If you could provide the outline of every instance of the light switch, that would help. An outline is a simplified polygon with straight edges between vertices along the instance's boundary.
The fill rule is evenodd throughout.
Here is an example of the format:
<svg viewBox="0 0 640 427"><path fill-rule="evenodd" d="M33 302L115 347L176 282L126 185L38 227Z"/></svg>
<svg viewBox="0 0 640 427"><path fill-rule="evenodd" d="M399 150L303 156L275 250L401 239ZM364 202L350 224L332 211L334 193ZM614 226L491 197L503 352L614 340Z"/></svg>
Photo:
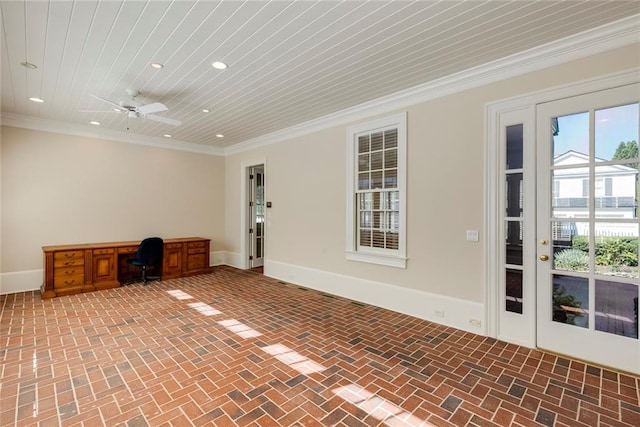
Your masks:
<svg viewBox="0 0 640 427"><path fill-rule="evenodd" d="M469 241L478 242L479 240L479 234L478 230L466 230L466 240Z"/></svg>

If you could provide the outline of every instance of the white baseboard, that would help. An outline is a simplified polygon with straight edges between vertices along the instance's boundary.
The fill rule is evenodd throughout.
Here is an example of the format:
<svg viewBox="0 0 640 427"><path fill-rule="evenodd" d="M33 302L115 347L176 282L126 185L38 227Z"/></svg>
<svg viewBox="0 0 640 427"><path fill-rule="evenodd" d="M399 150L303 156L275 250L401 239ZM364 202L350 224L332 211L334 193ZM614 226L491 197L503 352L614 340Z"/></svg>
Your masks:
<svg viewBox="0 0 640 427"><path fill-rule="evenodd" d="M210 267L213 266L217 266L226 264L226 252L224 251L214 251L210 252Z"/></svg>
<svg viewBox="0 0 640 427"><path fill-rule="evenodd" d="M43 280L43 272L42 268L37 270L33 270L4 273L0 273L0 294L9 294L27 291L39 290Z"/></svg>
<svg viewBox="0 0 640 427"><path fill-rule="evenodd" d="M227 251L226 253L225 251L224 264L226 265L240 269L242 269L241 257L239 253L231 252Z"/></svg>
<svg viewBox="0 0 640 427"><path fill-rule="evenodd" d="M264 274L270 277L369 304L466 331L486 336L484 308L482 304L393 285L296 265L275 261L265 260Z"/></svg>

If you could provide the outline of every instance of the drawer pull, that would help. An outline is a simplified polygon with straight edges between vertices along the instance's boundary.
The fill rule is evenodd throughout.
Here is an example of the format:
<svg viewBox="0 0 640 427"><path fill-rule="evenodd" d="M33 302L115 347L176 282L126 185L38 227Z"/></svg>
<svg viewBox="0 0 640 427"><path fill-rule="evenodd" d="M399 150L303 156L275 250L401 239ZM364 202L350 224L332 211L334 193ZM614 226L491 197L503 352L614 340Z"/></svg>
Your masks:
<svg viewBox="0 0 640 427"><path fill-rule="evenodd" d="M66 266L73 265L75 264L75 260L73 261L67 261L63 264Z"/></svg>
<svg viewBox="0 0 640 427"><path fill-rule="evenodd" d="M73 275L74 274L76 270L75 269L73 270L67 270L66 269L65 274L69 275Z"/></svg>
<svg viewBox="0 0 640 427"><path fill-rule="evenodd" d="M73 258L75 256L75 252L71 252L73 253L65 253L64 257L65 256L67 258Z"/></svg>
<svg viewBox="0 0 640 427"><path fill-rule="evenodd" d="M72 281L65 280L65 284L70 285L70 284L74 284L75 283L75 279L71 280Z"/></svg>

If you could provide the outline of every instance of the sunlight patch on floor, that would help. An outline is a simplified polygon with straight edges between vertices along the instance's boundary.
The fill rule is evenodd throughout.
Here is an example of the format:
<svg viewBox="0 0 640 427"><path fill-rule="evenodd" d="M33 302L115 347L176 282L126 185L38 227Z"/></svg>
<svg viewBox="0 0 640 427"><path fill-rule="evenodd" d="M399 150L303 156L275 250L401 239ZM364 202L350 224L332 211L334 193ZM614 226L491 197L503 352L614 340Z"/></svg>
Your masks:
<svg viewBox="0 0 640 427"><path fill-rule="evenodd" d="M238 335L243 338L252 338L257 337L262 335L261 333L234 319L228 319L230 320L219 321L218 324L225 327L230 331Z"/></svg>
<svg viewBox="0 0 640 427"><path fill-rule="evenodd" d="M326 368L319 364L296 352L281 344L276 344L270 346L262 347L262 350L301 373L306 375L312 373L324 371Z"/></svg>
<svg viewBox="0 0 640 427"><path fill-rule="evenodd" d="M190 295L186 293L181 290L170 290L166 292L179 300L193 299L191 298L194 298Z"/></svg>
<svg viewBox="0 0 640 427"><path fill-rule="evenodd" d="M418 418L387 400L376 395L355 384L349 384L349 385L337 388L331 391L336 395L353 404L373 417L391 426L432 426L432 424Z"/></svg>
<svg viewBox="0 0 640 427"><path fill-rule="evenodd" d="M206 316L209 316L221 314L221 312L208 305L202 302L195 302L197 303L192 303L188 304L189 307L195 309L200 313Z"/></svg>

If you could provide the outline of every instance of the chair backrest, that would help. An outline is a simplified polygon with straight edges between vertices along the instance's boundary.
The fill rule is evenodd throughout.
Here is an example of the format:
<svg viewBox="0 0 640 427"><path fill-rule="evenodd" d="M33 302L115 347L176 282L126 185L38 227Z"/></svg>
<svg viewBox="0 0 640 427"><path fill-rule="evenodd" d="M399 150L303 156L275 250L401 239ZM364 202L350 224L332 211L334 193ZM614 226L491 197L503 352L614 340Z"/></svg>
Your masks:
<svg viewBox="0 0 640 427"><path fill-rule="evenodd" d="M158 263L162 261L163 253L163 239L158 237L152 237L142 240L139 246L136 258L140 261L144 262L148 265L153 265Z"/></svg>

